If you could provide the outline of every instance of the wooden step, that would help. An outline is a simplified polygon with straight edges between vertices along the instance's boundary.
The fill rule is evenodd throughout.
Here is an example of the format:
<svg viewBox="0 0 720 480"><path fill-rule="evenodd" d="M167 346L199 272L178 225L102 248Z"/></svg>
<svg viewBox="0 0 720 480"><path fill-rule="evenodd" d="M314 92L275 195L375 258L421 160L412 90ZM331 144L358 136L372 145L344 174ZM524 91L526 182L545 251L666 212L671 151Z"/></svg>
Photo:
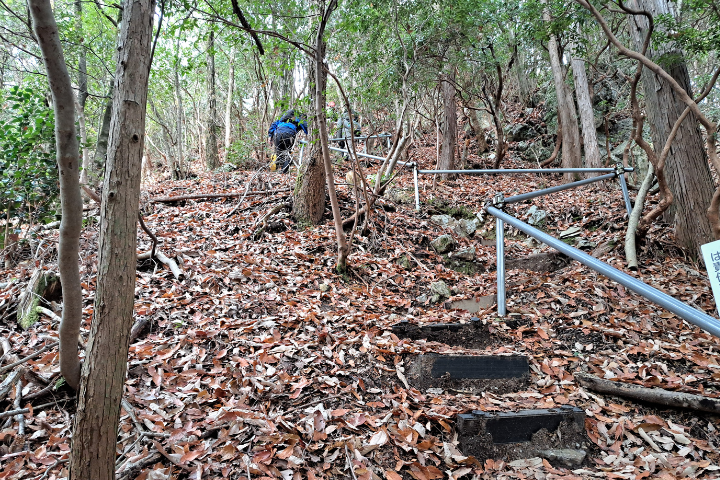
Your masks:
<svg viewBox="0 0 720 480"><path fill-rule="evenodd" d="M456 393L478 394L487 391L495 393L506 393L524 389L530 378L529 363L527 357L513 355L509 356L487 355L480 356L464 355L439 355L432 354L417 356L409 362L408 379L411 384L422 391L426 391L430 388Z"/></svg>
<svg viewBox="0 0 720 480"><path fill-rule="evenodd" d="M558 408L548 409L526 410L514 412L492 412L474 411L456 416L456 425L462 453L468 456L472 455L482 461L489 458L506 460L504 461L542 456L546 450L569 449L587 449L588 441L585 432L585 412L577 407L565 405Z"/></svg>

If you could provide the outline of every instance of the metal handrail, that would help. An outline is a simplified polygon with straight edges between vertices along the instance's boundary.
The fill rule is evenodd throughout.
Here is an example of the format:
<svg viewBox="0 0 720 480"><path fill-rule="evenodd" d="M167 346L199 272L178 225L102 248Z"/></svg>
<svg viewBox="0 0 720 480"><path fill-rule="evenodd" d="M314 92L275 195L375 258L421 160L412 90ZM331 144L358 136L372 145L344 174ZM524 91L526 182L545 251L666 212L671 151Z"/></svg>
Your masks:
<svg viewBox="0 0 720 480"><path fill-rule="evenodd" d="M418 170L418 174L468 174L472 175L495 174L508 174L531 173L606 173L615 172L616 168L561 168L545 169L539 168L537 169L490 169L468 170ZM624 172L631 172L635 169L631 167L623 167Z"/></svg>
<svg viewBox="0 0 720 480"><path fill-rule="evenodd" d="M635 278L551 236L512 216L493 206L489 205L484 208L486 212L496 217L497 221L498 265L497 277L498 281L498 315L504 316L506 308L505 304L504 287L505 280L504 259L500 260L500 255L502 251L499 246L502 241L504 247L504 229L503 222L510 224L524 233L535 238L585 265L601 274L606 276L653 302L663 307L692 324L697 326L715 336L720 338L720 321L704 312L694 308ZM499 283L503 283L502 290Z"/></svg>
<svg viewBox="0 0 720 480"><path fill-rule="evenodd" d="M514 196L508 197L504 199L504 203L515 203L561 191L608 179L611 179L617 177L617 172L608 173L608 174L590 178L570 183L544 189Z"/></svg>
<svg viewBox="0 0 720 480"><path fill-rule="evenodd" d="M605 173L609 175L583 180L574 183L569 186L551 187L559 191L570 188L617 176L620 182L627 211L629 216L632 210L629 194L623 173L634 172L634 167L625 167L619 164L614 168L564 168L544 169L540 168L532 169L493 169L471 170L419 170L415 166L414 177L415 201L415 208L418 212L420 208L419 187L418 174L429 174L433 175L442 174L464 174L475 175L494 174L549 173ZM526 197L526 199L535 197Z"/></svg>

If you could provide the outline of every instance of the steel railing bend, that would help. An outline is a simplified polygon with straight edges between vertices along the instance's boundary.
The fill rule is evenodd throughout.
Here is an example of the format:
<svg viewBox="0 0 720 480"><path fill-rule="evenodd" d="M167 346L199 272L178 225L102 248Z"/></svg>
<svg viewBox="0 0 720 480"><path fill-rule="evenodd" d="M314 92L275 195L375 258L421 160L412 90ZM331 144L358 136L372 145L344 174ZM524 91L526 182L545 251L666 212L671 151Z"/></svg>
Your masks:
<svg viewBox="0 0 720 480"><path fill-rule="evenodd" d="M720 321L704 312L694 308L635 278L579 250L504 212L495 206L487 205L485 211L497 218L498 260L497 264L498 292L498 314L503 317L506 311L505 298L505 280L504 257L503 251L499 244L504 242L503 222L512 226L546 244L603 275L608 277L642 296L717 337L720 337Z"/></svg>

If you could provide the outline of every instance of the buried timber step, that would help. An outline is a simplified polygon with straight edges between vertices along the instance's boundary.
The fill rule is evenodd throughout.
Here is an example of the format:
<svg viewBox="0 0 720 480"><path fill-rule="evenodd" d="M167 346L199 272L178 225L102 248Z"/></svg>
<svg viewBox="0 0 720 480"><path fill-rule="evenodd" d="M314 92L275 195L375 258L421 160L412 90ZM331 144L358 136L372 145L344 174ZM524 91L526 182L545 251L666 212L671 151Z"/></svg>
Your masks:
<svg viewBox="0 0 720 480"><path fill-rule="evenodd" d="M428 324L420 326L413 324L405 320L392 326L392 333L401 338L406 338L414 340L418 340L423 339L429 341L434 341L446 344L452 346L461 346L468 348L483 349L493 343L488 326L477 317L472 317L469 323L444 323Z"/></svg>
<svg viewBox="0 0 720 480"><path fill-rule="evenodd" d="M408 379L413 386L421 390L435 389L447 390L453 392L476 394L486 391L497 393L506 393L521 390L529 383L530 371L527 357L521 356L503 356L487 355L483 356L455 355L439 355L431 354L418 356L409 362Z"/></svg>
<svg viewBox="0 0 720 480"><path fill-rule="evenodd" d="M576 467L583 461L588 443L585 431L585 412L577 407L565 405L559 408L531 410L502 413L495 413L479 411L458 415L456 424L462 455L473 456L482 461L489 458L507 461L541 456L561 466Z"/></svg>

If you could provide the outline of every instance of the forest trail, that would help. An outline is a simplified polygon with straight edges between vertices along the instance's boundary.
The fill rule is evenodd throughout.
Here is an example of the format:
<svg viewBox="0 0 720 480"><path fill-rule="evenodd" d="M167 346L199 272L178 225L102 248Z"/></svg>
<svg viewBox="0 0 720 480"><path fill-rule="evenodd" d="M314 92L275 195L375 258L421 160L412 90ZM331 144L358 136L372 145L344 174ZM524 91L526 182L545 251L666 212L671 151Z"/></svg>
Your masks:
<svg viewBox="0 0 720 480"><path fill-rule="evenodd" d="M163 267L147 261L138 270L135 310L137 320L150 319L150 327L131 344L125 397L133 412L122 411L119 446L119 478L258 478L413 478L421 480L477 474L482 478L604 478L619 478L713 476L718 464L717 435L710 415L639 404L581 389L572 374L581 370L601 377L717 397L720 374L714 338L573 261L554 271L508 270L508 318L499 320L493 306L473 314L432 303L431 285L443 280L454 300L495 295L494 220L486 217L473 238L454 237L459 249L475 247L474 275L448 269L429 242L451 230L430 221L435 214L475 215L496 191L509 195L562 183L560 176L466 177L440 183L433 193L431 177L421 177L422 212L415 212L412 203L412 175L401 175L390 198L408 203L387 202L375 211L371 234L356 237L346 278L333 273L336 244L329 210L324 226L300 229L285 212L275 216L260 240L247 239L253 225L274 205L284 202L288 193L248 198L231 218L224 217L237 206L238 198L182 202L179 206L146 202L149 197L190 193L243 191L250 172L234 172L154 185L142 201L146 223L159 239L162 251L178 259L184 274L179 282ZM556 408L573 405L585 413L586 445L574 445L588 453L584 464L567 469L541 458L479 461L461 454L456 417L469 411L502 412ZM623 270L624 207L618 185L610 182L533 201L548 214L542 228L554 235L581 226L580 238L605 261ZM527 381L499 393L446 383L444 388L413 388L413 366L416 356L429 354L525 356L529 361ZM70 426L62 407L28 415L27 451L18 455L5 453L0 478L32 478L52 466L50 478L60 478L62 465L52 465L69 447ZM638 276L645 281L706 312L715 310L707 279L673 247L660 228L652 230L644 254L651 257ZM450 334L415 340L402 335L402 321L424 325L481 323L486 342L460 342ZM56 327L45 318L25 333L9 325L2 326L20 357L56 333ZM87 226L81 241L86 323L93 303L96 226ZM507 257L519 258L551 250L529 245L517 231L508 231L506 241ZM29 364L38 375L49 380L58 371L56 350ZM289 177L267 174L263 181L269 191L291 187ZM352 209L347 185L338 187L342 205ZM13 445L15 430L3 430L0 442ZM509 207L524 219L530 203ZM20 265L12 275L28 275L30 265ZM148 239L141 234L139 252L149 249Z"/></svg>

